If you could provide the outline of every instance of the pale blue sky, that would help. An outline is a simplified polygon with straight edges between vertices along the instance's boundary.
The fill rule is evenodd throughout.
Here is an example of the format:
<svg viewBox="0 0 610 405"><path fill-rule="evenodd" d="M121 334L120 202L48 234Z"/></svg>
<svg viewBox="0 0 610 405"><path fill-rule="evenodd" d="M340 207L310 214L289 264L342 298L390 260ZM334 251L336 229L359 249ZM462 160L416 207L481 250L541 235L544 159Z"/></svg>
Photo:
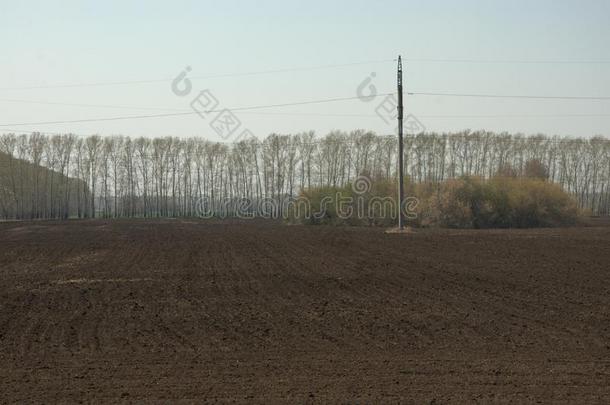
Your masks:
<svg viewBox="0 0 610 405"><path fill-rule="evenodd" d="M409 60L404 67L407 91L590 96L610 96L610 63L549 63L429 62L421 59L453 59L541 61L610 61L610 1L324 1L242 1L222 2L200 1L0 1L0 124L93 118L157 113L153 111L19 103L6 100L169 108L188 110L191 97L178 97L170 91L170 81L114 86L9 90L5 88L47 85L158 79L175 77L187 65L192 67L191 75L235 73L392 59L399 53ZM598 134L610 136L610 101L525 100L481 99L411 96L406 98L406 110L419 118L429 131L454 131L466 128L516 132L587 136ZM210 89L225 108L355 96L358 85L372 72L376 72L374 83L380 92L395 90L395 65L392 61L337 68L236 77L193 80L194 91ZM288 107L265 110L266 114L237 112L238 119L258 136L314 130L320 135L334 129L350 130L361 128L392 134L393 128L374 115L378 101L367 103L357 100L337 103ZM201 136L211 139L221 139L208 127L209 122L194 115L151 119L69 124L30 125L19 129L100 134Z"/></svg>

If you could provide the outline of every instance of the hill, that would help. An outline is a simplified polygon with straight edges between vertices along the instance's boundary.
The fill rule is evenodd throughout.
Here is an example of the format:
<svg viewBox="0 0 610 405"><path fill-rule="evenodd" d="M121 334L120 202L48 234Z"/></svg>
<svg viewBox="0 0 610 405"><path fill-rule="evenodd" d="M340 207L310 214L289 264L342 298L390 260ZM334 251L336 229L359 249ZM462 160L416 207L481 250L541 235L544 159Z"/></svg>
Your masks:
<svg viewBox="0 0 610 405"><path fill-rule="evenodd" d="M56 170L52 170L42 166L34 164L25 160L12 157L5 153L0 152L0 219L38 219L67 218L76 216L80 217L85 215L87 211L85 202L90 193L87 185L84 181L70 177Z"/></svg>

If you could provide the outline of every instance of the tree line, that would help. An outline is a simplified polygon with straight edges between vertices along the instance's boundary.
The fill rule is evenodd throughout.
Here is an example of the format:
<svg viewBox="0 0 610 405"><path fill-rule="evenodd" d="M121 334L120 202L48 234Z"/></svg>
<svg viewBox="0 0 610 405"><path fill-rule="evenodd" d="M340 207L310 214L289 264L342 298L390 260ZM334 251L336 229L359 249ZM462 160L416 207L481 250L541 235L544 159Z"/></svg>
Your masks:
<svg viewBox="0 0 610 405"><path fill-rule="evenodd" d="M217 143L198 138L133 138L121 136L93 136L28 134L5 134L0 137L0 216L6 219L145 217L197 216L202 201L217 207L226 206L226 201L282 201L306 188L344 186L363 174L382 180L395 180L397 171L397 144L395 136L381 136L369 131L357 130L349 132L334 131L320 138L311 132L288 135L272 134L263 139L246 139L236 143ZM463 176L490 177L501 172L523 176L536 162L548 179L576 197L579 207L597 215L610 215L610 140L600 137L581 139L474 131L464 131L455 133L423 133L405 138L405 171L413 183L436 183Z"/></svg>

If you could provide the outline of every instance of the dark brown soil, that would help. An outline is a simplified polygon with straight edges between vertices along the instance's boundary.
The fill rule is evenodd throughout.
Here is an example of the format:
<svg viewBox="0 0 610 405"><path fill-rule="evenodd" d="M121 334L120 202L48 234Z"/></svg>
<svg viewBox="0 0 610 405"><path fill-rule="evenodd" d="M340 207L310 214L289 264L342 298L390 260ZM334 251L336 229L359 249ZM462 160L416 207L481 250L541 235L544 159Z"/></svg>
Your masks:
<svg viewBox="0 0 610 405"><path fill-rule="evenodd" d="M395 403L610 403L610 228L606 226L561 229L484 231L418 231L410 235L386 234L380 229L286 226L270 222L134 221L99 221L0 223L0 401L38 403L90 401L97 402L177 402L302 403L306 402Z"/></svg>

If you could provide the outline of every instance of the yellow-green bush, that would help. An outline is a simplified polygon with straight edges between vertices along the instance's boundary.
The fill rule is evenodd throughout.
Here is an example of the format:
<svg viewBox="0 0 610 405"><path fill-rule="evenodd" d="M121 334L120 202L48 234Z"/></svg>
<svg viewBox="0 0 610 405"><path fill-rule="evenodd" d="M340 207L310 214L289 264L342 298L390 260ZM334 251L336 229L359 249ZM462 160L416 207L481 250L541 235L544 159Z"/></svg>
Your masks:
<svg viewBox="0 0 610 405"><path fill-rule="evenodd" d="M578 217L578 210L575 200L557 185L536 177L511 177L497 176L491 179L485 179L470 177L448 180L439 184L414 184L409 182L405 184L406 197L416 197L418 201L415 211L416 217L408 219L411 226L430 227L471 228L545 227L560 226L576 224ZM389 226L396 224L396 211L377 209L381 207L380 200L384 198L394 198L396 191L395 181L372 181L370 188L364 193L356 193L351 184L341 188L319 188L303 191L302 196L308 199L312 211L306 214L292 215L291 220L302 223ZM337 199L352 198L352 215L342 215L337 210ZM317 218L313 217L312 212L325 212L324 216ZM321 203L326 198L326 209L322 210Z"/></svg>
<svg viewBox="0 0 610 405"><path fill-rule="evenodd" d="M335 224L381 226L392 226L396 219L397 211L390 208L386 205L386 198L392 197L396 189L395 182L382 180L369 183L371 185L360 192L351 183L343 187L322 187L303 190L298 199L309 201L308 209L294 209L287 213L288 219L292 222L308 224Z"/></svg>
<svg viewBox="0 0 610 405"><path fill-rule="evenodd" d="M496 228L519 227L547 227L574 224L579 216L575 200L557 185L537 178L495 177L489 180L477 178L465 178L447 181L440 185L440 192L436 195L427 196L431 201L426 205L431 212L421 214L432 219L430 225L461 228Z"/></svg>

